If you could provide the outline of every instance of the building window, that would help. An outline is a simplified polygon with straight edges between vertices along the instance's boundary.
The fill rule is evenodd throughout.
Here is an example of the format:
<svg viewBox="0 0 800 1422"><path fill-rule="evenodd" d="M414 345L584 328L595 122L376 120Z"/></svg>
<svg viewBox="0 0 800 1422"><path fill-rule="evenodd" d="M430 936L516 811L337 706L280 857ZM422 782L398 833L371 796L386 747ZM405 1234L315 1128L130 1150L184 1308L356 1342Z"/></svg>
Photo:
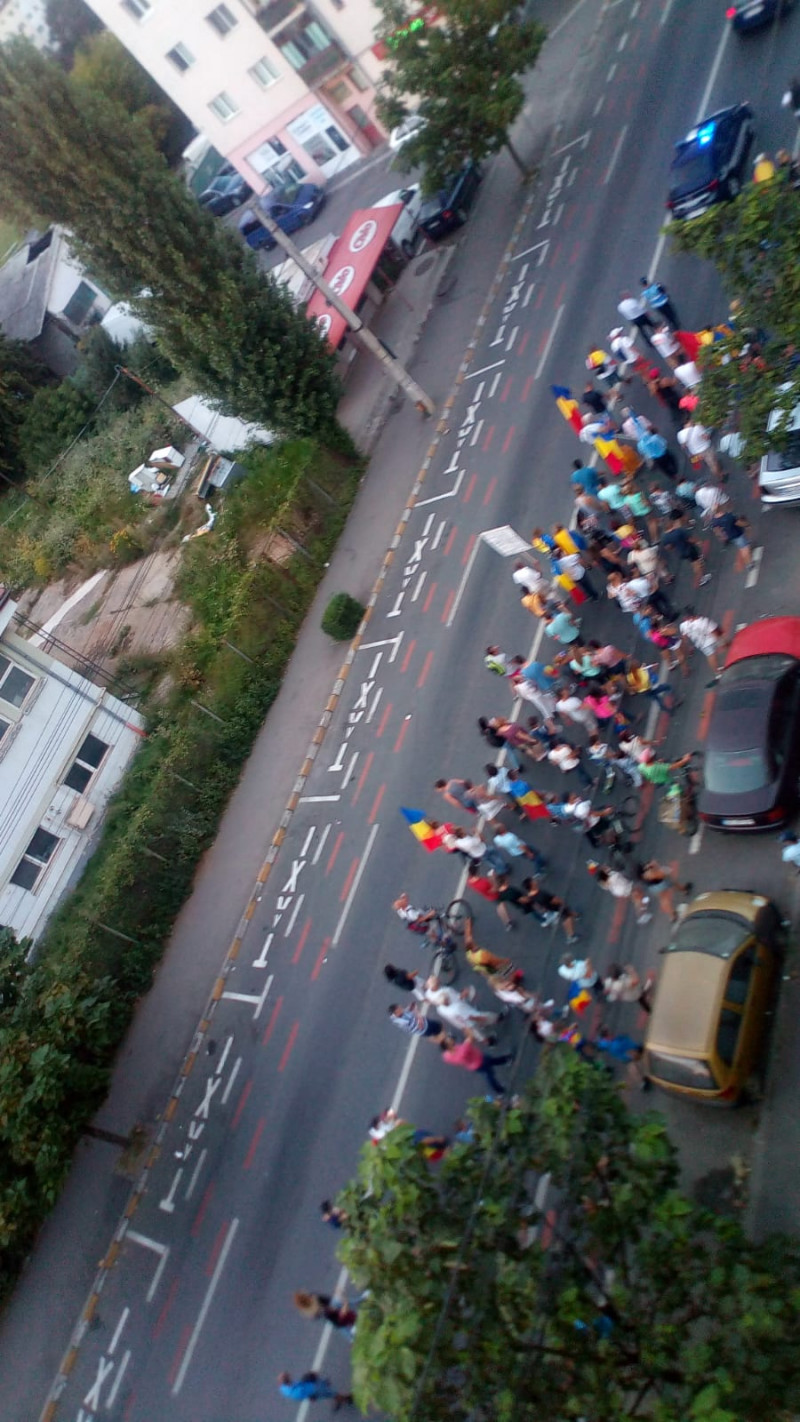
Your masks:
<svg viewBox="0 0 800 1422"><path fill-rule="evenodd" d="M294 69L299 71L318 55L332 48L335 43L330 35L320 22L304 17L287 26L276 36L274 41L285 58Z"/></svg>
<svg viewBox="0 0 800 1422"><path fill-rule="evenodd" d="M31 891L35 888L42 873L50 861L59 843L58 837L39 827L30 842L25 853L11 876L10 882L21 888Z"/></svg>
<svg viewBox="0 0 800 1422"><path fill-rule="evenodd" d="M185 72L195 64L195 57L182 42L180 42L167 52L166 57L174 66L180 72Z"/></svg>
<svg viewBox="0 0 800 1422"><path fill-rule="evenodd" d="M18 708L22 706L35 681L34 677L25 672L10 661L7 657L0 655L0 700Z"/></svg>
<svg viewBox="0 0 800 1422"><path fill-rule="evenodd" d="M224 37L236 26L238 22L235 16L226 4L219 4L206 17L207 21L217 32L220 36Z"/></svg>
<svg viewBox="0 0 800 1422"><path fill-rule="evenodd" d="M144 19L150 13L151 7L150 0L121 0L122 6L132 17L138 20Z"/></svg>
<svg viewBox="0 0 800 1422"><path fill-rule="evenodd" d="M10 728L10 723L0 718L0 742L6 733Z"/></svg>
<svg viewBox="0 0 800 1422"><path fill-rule="evenodd" d="M279 76L277 72L266 58L260 58L257 63L250 68L249 72L252 77L261 88L265 89L269 87L277 80Z"/></svg>
<svg viewBox="0 0 800 1422"><path fill-rule="evenodd" d="M76 326L80 326L86 321L97 294L94 288L85 281L81 280L64 308L63 313L66 320Z"/></svg>
<svg viewBox="0 0 800 1422"><path fill-rule="evenodd" d="M227 122L239 112L237 105L224 90L209 103L209 107L218 119L223 122Z"/></svg>
<svg viewBox="0 0 800 1422"><path fill-rule="evenodd" d="M80 793L84 792L109 749L109 745L90 733L86 737L82 743L73 762L64 778L63 783L70 788Z"/></svg>

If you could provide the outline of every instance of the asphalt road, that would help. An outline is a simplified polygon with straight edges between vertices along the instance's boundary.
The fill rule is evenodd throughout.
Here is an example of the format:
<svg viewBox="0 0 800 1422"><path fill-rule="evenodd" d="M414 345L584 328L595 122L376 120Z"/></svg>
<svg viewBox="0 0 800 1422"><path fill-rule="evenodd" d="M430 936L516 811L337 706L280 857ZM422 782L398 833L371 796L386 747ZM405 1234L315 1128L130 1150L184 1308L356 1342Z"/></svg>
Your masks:
<svg viewBox="0 0 800 1422"><path fill-rule="evenodd" d="M490 640L527 652L535 629L517 603L508 565L478 538L482 531L508 523L523 533L569 514L568 472L579 447L551 401L551 381L581 387L585 349L617 323L616 301L653 263L676 297L685 325L701 325L725 310L708 270L670 257L659 234L671 143L704 111L747 96L756 109L760 147L776 148L793 137L778 103L800 32L800 14L777 31L740 42L725 31L722 4L619 0L597 11L597 38L576 61L575 88L556 151L552 153L442 442L385 583L342 702L322 748L213 1019L213 1052L205 1044L186 1082L157 1161L63 1388L55 1415L83 1422L98 1416L134 1422L245 1422L296 1414L276 1395L275 1374L320 1366L342 1385L348 1377L347 1344L320 1334L293 1312L290 1295L298 1286L332 1292L338 1276L333 1237L318 1220L317 1203L349 1177L371 1115L392 1101L416 1123L447 1130L470 1093L471 1080L443 1066L428 1043L412 1045L386 1021L389 994L380 969L388 959L413 968L423 961L418 942L392 918L389 902L403 886L419 901L445 903L459 886L457 865L420 849L400 821L400 804L442 812L432 784L439 774L478 777L487 755L474 727L477 716L511 709L505 688L482 669L482 651ZM715 577L696 604L728 626L797 605L791 578L792 515L762 517L741 471L732 472L731 496L752 518L764 554L759 578L748 588L720 549L710 551ZM617 956L647 968L664 940L666 918L640 929L596 889L584 870L585 846L563 830L531 835L550 858L547 884L582 911L585 944L601 964ZM643 841L648 851L675 862L696 887L754 885L785 903L788 891L773 842L708 837L690 846L659 828L651 814ZM476 903L479 941L513 953L533 983L555 992L562 939L525 924L506 938L490 906ZM698 1168L747 1125L663 1103L678 1133L690 1139ZM668 734L670 752L700 744L708 709L705 667L696 665ZM435 313L414 369L418 380L448 357L450 311ZM628 620L605 604L586 613L585 628L633 648ZM479 272L476 253L459 297L478 306L491 272ZM488 178L474 222L498 222ZM525 1043L514 1069L524 1075L535 1066L534 1051ZM557 773L544 771L536 782L555 789ZM675 597L691 597L682 577Z"/></svg>

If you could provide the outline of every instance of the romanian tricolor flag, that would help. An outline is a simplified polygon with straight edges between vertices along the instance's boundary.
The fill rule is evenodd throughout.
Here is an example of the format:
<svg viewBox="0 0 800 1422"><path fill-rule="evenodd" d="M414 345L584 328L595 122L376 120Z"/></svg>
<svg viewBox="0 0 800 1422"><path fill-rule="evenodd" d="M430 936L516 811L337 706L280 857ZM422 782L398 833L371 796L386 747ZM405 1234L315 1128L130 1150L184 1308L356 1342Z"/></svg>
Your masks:
<svg viewBox="0 0 800 1422"><path fill-rule="evenodd" d="M442 831L433 827L427 820L423 812L415 809L400 807L400 811L416 839L430 852L442 846Z"/></svg>
<svg viewBox="0 0 800 1422"><path fill-rule="evenodd" d="M578 435L583 427L578 402L572 397L569 388L553 385L551 389L556 401L558 409Z"/></svg>
<svg viewBox="0 0 800 1422"><path fill-rule="evenodd" d="M570 1007L576 1014L581 1015L585 1012L592 1000L591 995L588 991L577 983L570 984L570 991L568 995L568 999Z"/></svg>
<svg viewBox="0 0 800 1422"><path fill-rule="evenodd" d="M643 463L642 458L632 446L622 444L613 438L597 437L594 442L596 449L608 467L611 473L616 476L636 473Z"/></svg>
<svg viewBox="0 0 800 1422"><path fill-rule="evenodd" d="M518 806L523 809L527 817L533 820L550 818L549 811L542 797L532 788L526 786L522 793L517 793L517 789L512 786L511 793ZM514 782L514 786L521 789L525 782Z"/></svg>

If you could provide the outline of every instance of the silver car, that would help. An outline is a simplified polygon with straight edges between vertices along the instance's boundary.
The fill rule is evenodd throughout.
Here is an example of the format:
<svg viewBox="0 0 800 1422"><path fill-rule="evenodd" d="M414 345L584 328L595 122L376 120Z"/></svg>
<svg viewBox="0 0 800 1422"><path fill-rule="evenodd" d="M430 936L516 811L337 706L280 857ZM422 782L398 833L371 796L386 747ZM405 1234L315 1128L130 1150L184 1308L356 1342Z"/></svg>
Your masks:
<svg viewBox="0 0 800 1422"><path fill-rule="evenodd" d="M759 475L759 485L762 502L766 505L782 505L787 506L800 505L800 403L793 409L788 428L788 439L784 449L770 451L762 457ZM770 415L767 428L772 432L783 418L783 411L777 410Z"/></svg>

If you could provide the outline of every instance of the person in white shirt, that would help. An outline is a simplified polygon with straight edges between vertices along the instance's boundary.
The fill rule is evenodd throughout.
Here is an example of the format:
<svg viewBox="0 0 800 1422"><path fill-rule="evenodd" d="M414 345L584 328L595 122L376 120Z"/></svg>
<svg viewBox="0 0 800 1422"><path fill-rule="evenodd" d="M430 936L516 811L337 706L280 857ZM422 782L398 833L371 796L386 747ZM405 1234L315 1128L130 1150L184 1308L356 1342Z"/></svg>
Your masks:
<svg viewBox="0 0 800 1422"><path fill-rule="evenodd" d="M582 763L579 749L567 742L559 742L547 752L547 760L564 773L575 772L583 785L588 787L593 785L593 780L586 770Z"/></svg>
<svg viewBox="0 0 800 1422"><path fill-rule="evenodd" d="M470 1032L478 1041L491 1043L491 1030L497 1023L500 1017L497 1013L483 1012L473 1006L470 997L471 989L465 989L460 993L449 987L441 985L437 977L431 976L425 984L423 999L436 1009L437 1016L451 1027L462 1032Z"/></svg>
<svg viewBox="0 0 800 1422"><path fill-rule="evenodd" d="M679 628L682 637L704 655L708 661L716 680L720 674L717 658L725 646L722 630L711 618L695 615L691 615L680 621Z"/></svg>
<svg viewBox="0 0 800 1422"><path fill-rule="evenodd" d="M781 861L795 867L800 873L800 841L795 833L791 831L784 831L779 836L779 840L782 844Z"/></svg>
<svg viewBox="0 0 800 1422"><path fill-rule="evenodd" d="M708 524L713 517L718 513L725 504L729 503L728 495L718 486L702 485L696 489L694 495L695 501L703 515L704 523Z"/></svg>
<svg viewBox="0 0 800 1422"><path fill-rule="evenodd" d="M670 327L665 323L657 327L652 336L652 345L664 361L674 368L681 362L681 349L679 343Z"/></svg>
<svg viewBox="0 0 800 1422"><path fill-rule="evenodd" d="M642 924L649 922L653 915L645 910L650 899L628 877L619 871L598 865L595 861L589 861L588 865L589 871L594 877L599 886L617 899L632 899L637 912L637 923Z"/></svg>
<svg viewBox="0 0 800 1422"><path fill-rule="evenodd" d="M623 377L643 359L641 353L633 340L627 335L622 327L617 327L609 333L609 344L611 352L619 363L620 372Z"/></svg>
<svg viewBox="0 0 800 1422"><path fill-rule="evenodd" d="M684 427L677 435L677 441L693 461L703 459L717 479L722 479L723 471L720 465L712 444L710 432L697 420L690 418Z"/></svg>
<svg viewBox="0 0 800 1422"><path fill-rule="evenodd" d="M529 593L543 592L547 586L547 580L539 569L519 561L515 565L512 575L512 579L516 585L523 588Z"/></svg>
<svg viewBox="0 0 800 1422"><path fill-rule="evenodd" d="M634 296L627 291L622 293L617 309L623 319L635 325L648 345L652 345L651 333L655 330L657 324L651 316L643 299Z"/></svg>
<svg viewBox="0 0 800 1422"><path fill-rule="evenodd" d="M692 390L699 386L702 380L702 374L698 367L694 361L687 361L675 366L675 375L687 389Z"/></svg>
<svg viewBox="0 0 800 1422"><path fill-rule="evenodd" d="M578 725L583 725L589 734L598 730L598 721L590 707L585 707L577 695L570 693L566 693L555 702L555 709L560 716Z"/></svg>

